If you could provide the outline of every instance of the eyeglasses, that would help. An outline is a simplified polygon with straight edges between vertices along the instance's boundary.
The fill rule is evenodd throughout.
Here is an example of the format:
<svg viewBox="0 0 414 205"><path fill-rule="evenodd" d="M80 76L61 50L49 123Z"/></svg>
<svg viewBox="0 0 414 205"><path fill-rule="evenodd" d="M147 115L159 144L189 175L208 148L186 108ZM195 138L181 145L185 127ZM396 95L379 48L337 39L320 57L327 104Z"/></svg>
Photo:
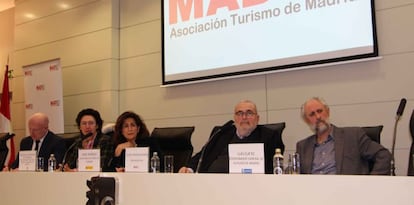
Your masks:
<svg viewBox="0 0 414 205"><path fill-rule="evenodd" d="M93 121L84 121L80 122L80 124L81 126L85 126L89 125L90 126L94 126L96 123Z"/></svg>
<svg viewBox="0 0 414 205"><path fill-rule="evenodd" d="M250 110L249 110L245 112L241 111L236 112L235 114L237 117L241 117L245 116L249 118L254 116L258 113L256 113Z"/></svg>

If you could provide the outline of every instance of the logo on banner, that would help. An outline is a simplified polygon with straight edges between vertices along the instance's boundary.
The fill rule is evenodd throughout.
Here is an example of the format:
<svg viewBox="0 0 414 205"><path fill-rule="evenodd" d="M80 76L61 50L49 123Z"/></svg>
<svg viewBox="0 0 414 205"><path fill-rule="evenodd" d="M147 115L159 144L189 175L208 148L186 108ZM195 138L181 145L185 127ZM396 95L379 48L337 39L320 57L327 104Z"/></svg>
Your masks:
<svg viewBox="0 0 414 205"><path fill-rule="evenodd" d="M51 107L55 106L59 106L60 104L60 100L53 100L51 101L50 102L50 106L53 106Z"/></svg>
<svg viewBox="0 0 414 205"><path fill-rule="evenodd" d="M28 70L24 72L24 75L27 76L32 76L32 70Z"/></svg>
<svg viewBox="0 0 414 205"><path fill-rule="evenodd" d="M36 90L39 91L44 91L45 89L45 85L43 84L39 84L41 85L36 85Z"/></svg>
<svg viewBox="0 0 414 205"><path fill-rule="evenodd" d="M33 104L26 104L25 107L26 109L31 110L33 109Z"/></svg>
<svg viewBox="0 0 414 205"><path fill-rule="evenodd" d="M50 65L49 68L50 71L58 71L59 69L57 65Z"/></svg>

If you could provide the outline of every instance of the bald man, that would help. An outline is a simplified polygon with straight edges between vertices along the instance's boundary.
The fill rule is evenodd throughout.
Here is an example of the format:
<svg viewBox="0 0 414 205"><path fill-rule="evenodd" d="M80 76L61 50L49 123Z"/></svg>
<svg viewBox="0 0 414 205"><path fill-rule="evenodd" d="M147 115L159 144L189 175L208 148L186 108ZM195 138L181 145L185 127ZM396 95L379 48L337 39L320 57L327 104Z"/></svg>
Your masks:
<svg viewBox="0 0 414 205"><path fill-rule="evenodd" d="M283 152L284 148L284 145L281 137L277 135L277 133L262 125L258 125L260 118L255 103L249 100L243 100L236 105L234 109L234 124L227 130L225 130L215 137L206 145L203 158L199 170L200 173L229 173L229 168L228 145L235 143L264 143L265 169L265 173L269 174L273 173L273 156L276 148L280 148ZM202 152L201 151L194 156L193 156L187 166L180 168L179 173L193 173L197 168Z"/></svg>
<svg viewBox="0 0 414 205"><path fill-rule="evenodd" d="M23 138L20 144L20 150L38 150L38 157L43 157L46 162L50 155L54 154L58 164L61 163L66 149L65 143L63 139L57 136L52 132L48 129L49 121L48 116L43 113L35 113L29 118L28 125L30 136ZM10 168L13 170L17 170L19 165L19 154L16 160ZM44 170L48 171L47 163L44 163Z"/></svg>

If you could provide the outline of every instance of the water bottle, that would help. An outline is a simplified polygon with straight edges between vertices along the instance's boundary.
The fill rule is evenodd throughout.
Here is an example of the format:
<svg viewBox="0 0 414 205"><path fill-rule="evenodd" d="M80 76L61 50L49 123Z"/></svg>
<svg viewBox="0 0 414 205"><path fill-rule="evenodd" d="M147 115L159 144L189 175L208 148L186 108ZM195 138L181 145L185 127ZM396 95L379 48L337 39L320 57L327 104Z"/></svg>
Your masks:
<svg viewBox="0 0 414 205"><path fill-rule="evenodd" d="M151 173L159 173L160 171L160 157L159 159L158 154L157 152L153 152L153 156L152 156L150 161Z"/></svg>
<svg viewBox="0 0 414 205"><path fill-rule="evenodd" d="M274 174L280 175L283 174L283 160L284 158L281 152L281 150L280 148L276 148L274 157L273 158L273 164Z"/></svg>
<svg viewBox="0 0 414 205"><path fill-rule="evenodd" d="M55 157L54 154L51 154L48 160L48 172L54 172L56 168L57 162Z"/></svg>

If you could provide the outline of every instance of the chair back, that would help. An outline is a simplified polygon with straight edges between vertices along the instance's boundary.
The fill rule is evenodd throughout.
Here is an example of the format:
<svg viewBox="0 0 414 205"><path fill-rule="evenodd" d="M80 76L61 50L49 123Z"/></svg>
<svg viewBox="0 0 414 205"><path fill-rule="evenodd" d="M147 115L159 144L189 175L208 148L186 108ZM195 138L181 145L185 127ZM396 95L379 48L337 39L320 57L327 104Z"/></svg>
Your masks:
<svg viewBox="0 0 414 205"><path fill-rule="evenodd" d="M281 135L286 125L286 123L285 122L282 122L278 123L273 123L267 124L263 124L263 126L268 128L274 131L276 131ZM216 126L212 129L211 134L212 134L218 130L218 129L222 127L220 126Z"/></svg>
<svg viewBox="0 0 414 205"><path fill-rule="evenodd" d="M9 149L8 151L7 142L8 138L8 133L0 133L0 164L0 171L2 171L3 166L5 163L7 156Z"/></svg>
<svg viewBox="0 0 414 205"><path fill-rule="evenodd" d="M376 126L360 127L364 130L368 137L372 138L370 139L380 144L381 139L380 141L381 134L383 127L382 125L378 125L380 126ZM375 162L371 161L367 164L369 164L369 171L372 171L373 167Z"/></svg>
<svg viewBox="0 0 414 205"><path fill-rule="evenodd" d="M384 126L380 125L378 126L374 126L362 127L363 131L364 130L368 137L372 138L370 139L380 144L381 139L380 138L383 127Z"/></svg>
<svg viewBox="0 0 414 205"><path fill-rule="evenodd" d="M412 139L413 139L410 150L408 167L408 171L407 175L410 176L414 176L414 143L414 110L413 110L410 121L410 131Z"/></svg>
<svg viewBox="0 0 414 205"><path fill-rule="evenodd" d="M66 150L74 143L77 138L79 138L80 133L78 132L68 132L70 133L66 133L56 134L56 135L62 138L65 142Z"/></svg>
<svg viewBox="0 0 414 205"><path fill-rule="evenodd" d="M414 110L413 110L410 120L410 132L413 139L414 139Z"/></svg>
<svg viewBox="0 0 414 205"><path fill-rule="evenodd" d="M191 136L194 131L195 127L193 125L188 127L174 127L154 128L151 135L159 145L162 152L164 156L167 155L174 155L174 172L178 172L179 168L186 165L190 159L192 155L193 151L193 147L191 141Z"/></svg>
<svg viewBox="0 0 414 205"><path fill-rule="evenodd" d="M263 126L268 128L272 130L277 133L277 136L281 138L279 139L282 139L282 135L283 131L286 126L286 123L285 122L282 122L278 123L264 124Z"/></svg>

